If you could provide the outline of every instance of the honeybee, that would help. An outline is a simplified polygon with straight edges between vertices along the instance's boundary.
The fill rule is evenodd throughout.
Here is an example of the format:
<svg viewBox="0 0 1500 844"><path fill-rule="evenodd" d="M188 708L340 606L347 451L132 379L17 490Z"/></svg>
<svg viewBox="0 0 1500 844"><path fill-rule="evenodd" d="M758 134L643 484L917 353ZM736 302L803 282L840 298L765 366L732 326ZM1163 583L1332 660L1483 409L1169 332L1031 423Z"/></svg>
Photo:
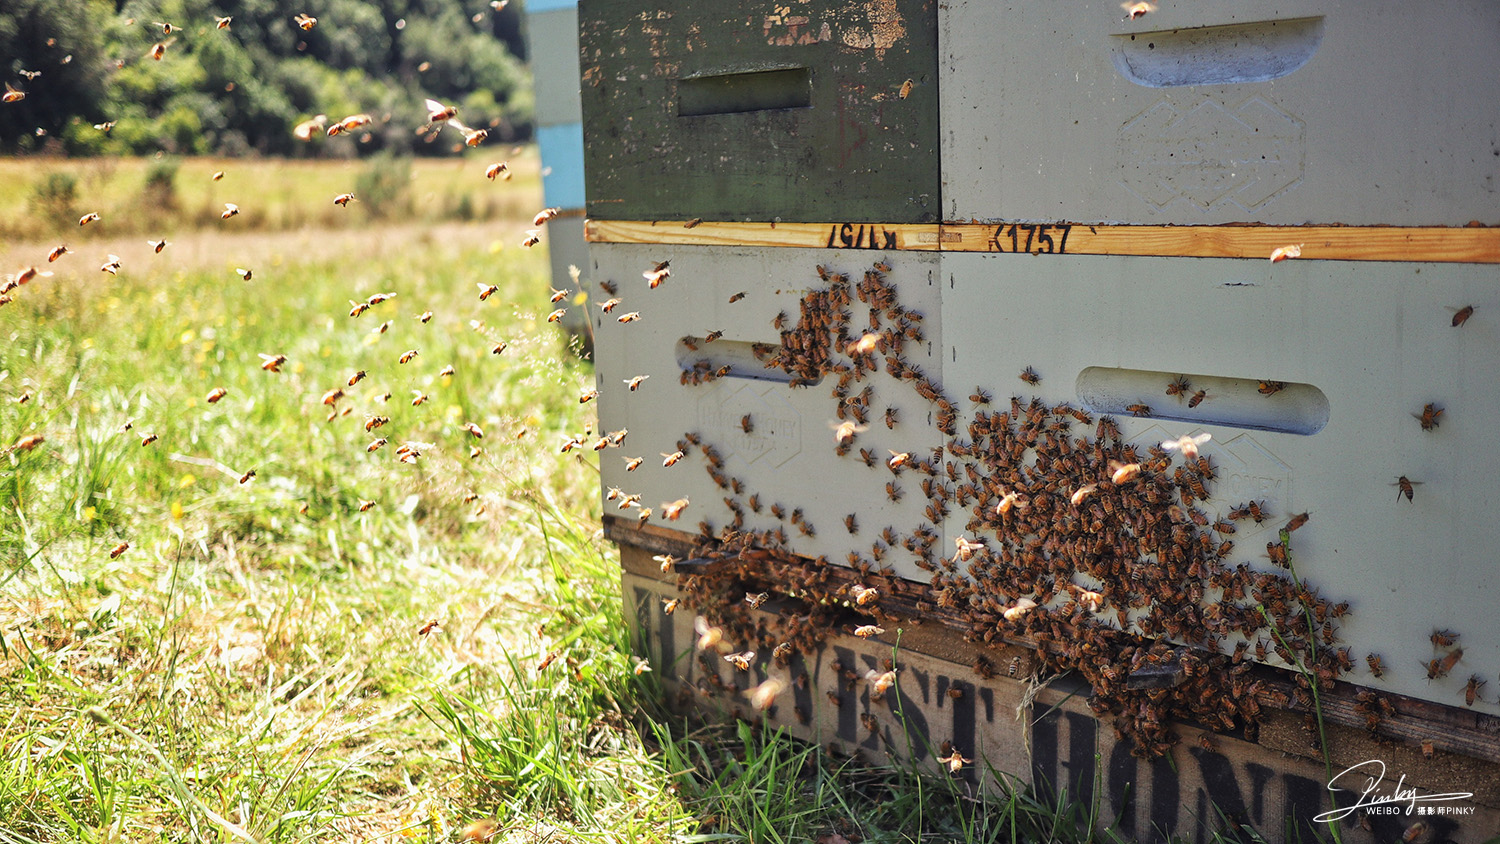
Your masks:
<svg viewBox="0 0 1500 844"><path fill-rule="evenodd" d="M1169 396L1181 396L1186 394L1190 389L1190 385L1185 376L1179 375L1177 378L1169 383L1166 389L1165 394Z"/></svg>
<svg viewBox="0 0 1500 844"><path fill-rule="evenodd" d="M71 250L65 245L59 245L50 251L48 255L48 262L50 263L54 262L63 255L68 253Z"/></svg>
<svg viewBox="0 0 1500 844"><path fill-rule="evenodd" d="M226 396L229 391L223 387L215 387L206 397L206 401L211 404L216 403Z"/></svg>
<svg viewBox="0 0 1500 844"><path fill-rule="evenodd" d="M1037 602L1030 598L1020 598L1016 604L1004 610L1002 614L1006 621L1016 622L1028 612L1037 606Z"/></svg>
<svg viewBox="0 0 1500 844"><path fill-rule="evenodd" d="M375 506L376 502L372 500L359 500L358 508L358 512L366 512Z"/></svg>
<svg viewBox="0 0 1500 844"><path fill-rule="evenodd" d="M1196 391L1188 401L1188 408L1195 408L1207 398L1208 398L1207 391L1201 389Z"/></svg>
<svg viewBox="0 0 1500 844"><path fill-rule="evenodd" d="M494 345L491 350L491 354L496 355L503 354L507 348L507 343L502 341Z"/></svg>
<svg viewBox="0 0 1500 844"><path fill-rule="evenodd" d="M756 654L756 651L744 651L746 652L735 654L731 654L724 656L724 660L730 663L737 669L741 671L748 671Z"/></svg>
<svg viewBox="0 0 1500 844"><path fill-rule="evenodd" d="M356 201L355 195L352 193L343 193L338 195L333 199L333 203L341 207L346 207L352 201Z"/></svg>
<svg viewBox="0 0 1500 844"><path fill-rule="evenodd" d="M1124 20L1127 22L1141 17L1156 10L1157 6L1149 2L1131 2L1127 0L1119 5L1126 10L1127 16Z"/></svg>
<svg viewBox="0 0 1500 844"><path fill-rule="evenodd" d="M1420 424L1422 431L1429 431L1439 427L1438 418L1444 413L1444 409L1436 406L1431 403L1427 403L1423 408L1421 414L1413 414L1414 417L1419 419Z"/></svg>
<svg viewBox="0 0 1500 844"><path fill-rule="evenodd" d="M236 216L240 213L240 208L235 204L226 202L224 205L224 210L221 214L221 219L227 219Z"/></svg>
<svg viewBox="0 0 1500 844"><path fill-rule="evenodd" d="M865 606L875 602L879 599L879 592L875 589L855 584L850 587L850 593L855 599L857 606Z"/></svg>
<svg viewBox="0 0 1500 844"><path fill-rule="evenodd" d="M567 310L566 308L560 308L551 312L545 320L549 323L556 323L566 314Z"/></svg>
<svg viewBox="0 0 1500 844"><path fill-rule="evenodd" d="M21 437L7 450L12 452L19 451L30 451L45 441L45 436L40 434L29 434Z"/></svg>
<svg viewBox="0 0 1500 844"><path fill-rule="evenodd" d="M644 458L640 457L630 458L632 457L622 457L626 462L626 472L633 471L643 463Z"/></svg>
<svg viewBox="0 0 1500 844"><path fill-rule="evenodd" d="M488 179L494 181L498 176L508 181L511 177L507 162L500 162L491 165L485 169L485 174Z"/></svg>
<svg viewBox="0 0 1500 844"><path fill-rule="evenodd" d="M413 397L411 401L411 406L415 407L420 406L428 400L428 396L418 389L412 389Z"/></svg>
<svg viewBox="0 0 1500 844"><path fill-rule="evenodd" d="M676 610L680 603L680 599L676 598L671 599L663 599L663 609L664 613L670 615Z"/></svg>
<svg viewBox="0 0 1500 844"><path fill-rule="evenodd" d="M832 426L834 430L834 437L836 442L842 445L846 445L851 442L856 434L867 429L867 426L859 425L850 419L843 422Z"/></svg>
<svg viewBox="0 0 1500 844"><path fill-rule="evenodd" d="M1295 244L1278 247L1270 253L1270 261L1274 263L1291 258L1299 258L1302 254L1302 248L1303 244Z"/></svg>
<svg viewBox="0 0 1500 844"><path fill-rule="evenodd" d="M1407 476L1402 475L1398 477L1397 481L1393 484L1398 487L1397 501L1404 495L1410 503L1414 498L1414 486L1423 483L1411 481Z"/></svg>
<svg viewBox="0 0 1500 844"><path fill-rule="evenodd" d="M253 273L251 269L247 268L243 268L235 267L235 273L242 277L243 281L249 281L252 279Z"/></svg>
<svg viewBox="0 0 1500 844"><path fill-rule="evenodd" d="M216 29L222 30L230 28L230 25L232 21L232 16L226 16L222 17L218 16L214 16Z"/></svg>
<svg viewBox="0 0 1500 844"><path fill-rule="evenodd" d="M649 375L639 375L623 381L631 392L635 392L646 379L650 377Z"/></svg>
<svg viewBox="0 0 1500 844"><path fill-rule="evenodd" d="M279 373L282 365L286 363L288 357L283 354L268 355L260 352L259 356L262 361L261 368L266 371Z"/></svg>
<svg viewBox="0 0 1500 844"><path fill-rule="evenodd" d="M242 485L247 483L256 476L256 470L251 469L241 475L238 483Z"/></svg>
<svg viewBox="0 0 1500 844"><path fill-rule="evenodd" d="M1449 630L1434 630L1430 638L1433 645L1437 647L1450 647L1455 644L1459 634Z"/></svg>
<svg viewBox="0 0 1500 844"><path fill-rule="evenodd" d="M164 42L158 42L153 45L148 52L148 57L156 61L160 61L164 56L167 48L171 42L171 40Z"/></svg>
<svg viewBox="0 0 1500 844"><path fill-rule="evenodd" d="M957 774L961 769L963 765L972 763L972 759L962 756L956 749L952 749L951 753L947 756L939 757L937 761L946 765L951 773Z"/></svg>
<svg viewBox="0 0 1500 844"><path fill-rule="evenodd" d="M1161 448L1167 451L1179 450L1187 459L1196 460L1199 456L1199 446L1211 439L1211 433L1205 433L1195 436L1185 435L1178 439L1164 441L1160 444Z"/></svg>
<svg viewBox="0 0 1500 844"><path fill-rule="evenodd" d="M548 221L558 216L560 212L559 208L551 207L553 208L544 208L535 215L532 222L534 227L540 227Z"/></svg>
<svg viewBox="0 0 1500 844"><path fill-rule="evenodd" d="M317 23L319 19L305 14L298 14L294 17L294 21L303 31L310 31Z"/></svg>
<svg viewBox="0 0 1500 844"><path fill-rule="evenodd" d="M628 323L637 321L641 318L641 314L638 312L629 312L617 318L617 322L622 323Z"/></svg>
<svg viewBox="0 0 1500 844"><path fill-rule="evenodd" d="M610 296L614 296L618 294L618 285L616 282L609 280L599 282L599 286Z"/></svg>
<svg viewBox="0 0 1500 844"><path fill-rule="evenodd" d="M1377 678L1383 677L1384 669L1382 660L1379 655L1371 653L1366 658L1366 662L1373 676Z"/></svg>
<svg viewBox="0 0 1500 844"><path fill-rule="evenodd" d="M170 243L163 239L158 241L154 240L148 240L147 242L153 249L155 253L160 254Z"/></svg>
<svg viewBox="0 0 1500 844"><path fill-rule="evenodd" d="M1457 310L1454 315L1451 322L1453 327L1458 327L1462 325L1471 317L1475 310L1475 305L1467 305L1462 308Z"/></svg>
<svg viewBox="0 0 1500 844"><path fill-rule="evenodd" d="M777 678L768 678L754 689L750 694L751 703L757 710L766 711L772 707L777 696L786 690L786 682Z"/></svg>
<svg viewBox="0 0 1500 844"><path fill-rule="evenodd" d="M620 304L622 300L618 298L611 298L601 303L597 303L603 313L610 313Z"/></svg>
<svg viewBox="0 0 1500 844"><path fill-rule="evenodd" d="M130 544L127 542L122 542L112 548L109 554L111 559L117 559L122 555L130 548Z"/></svg>
<svg viewBox="0 0 1500 844"><path fill-rule="evenodd" d="M1088 496L1098 489L1096 484L1088 484L1081 487L1070 495L1070 502L1075 506L1079 505Z"/></svg>
<svg viewBox="0 0 1500 844"><path fill-rule="evenodd" d="M367 433L388 423L389 417L371 415L373 416L367 416L364 424L364 428Z"/></svg>
<svg viewBox="0 0 1500 844"><path fill-rule="evenodd" d="M1477 674L1471 676L1467 682L1465 689L1465 697L1466 705L1472 707L1476 699L1479 699L1479 691L1487 682L1482 679Z"/></svg>
<svg viewBox="0 0 1500 844"><path fill-rule="evenodd" d="M345 394L342 388L334 388L324 393L321 399L321 404L325 406L331 406L335 405L337 401L344 397Z"/></svg>
<svg viewBox="0 0 1500 844"><path fill-rule="evenodd" d="M158 436L155 434L147 434L141 438L141 446L145 447L150 445L158 440Z"/></svg>
<svg viewBox="0 0 1500 844"><path fill-rule="evenodd" d="M1263 395L1270 396L1286 388L1286 383L1281 381L1267 380L1259 381L1258 392Z"/></svg>
<svg viewBox="0 0 1500 844"><path fill-rule="evenodd" d="M103 272L107 272L114 275L121 266L120 257L111 253L104 264L99 268Z"/></svg>
<svg viewBox="0 0 1500 844"><path fill-rule="evenodd" d="M641 508L638 513L638 524L643 527L649 520L653 513L652 508Z"/></svg>
<svg viewBox="0 0 1500 844"><path fill-rule="evenodd" d="M211 175L211 180L215 182L219 181L223 179L225 174L224 171L216 171ZM108 124L112 126L114 124Z"/></svg>
<svg viewBox="0 0 1500 844"><path fill-rule="evenodd" d="M507 7L509 0L490 0L489 4L494 11L499 12Z"/></svg>
<svg viewBox="0 0 1500 844"><path fill-rule="evenodd" d="M1304 512L1295 516L1289 521L1284 529L1289 533L1294 531L1306 524L1310 517L1310 513Z"/></svg>
<svg viewBox="0 0 1500 844"><path fill-rule="evenodd" d="M1141 403L1127 405L1126 410L1136 417L1143 417L1150 416L1152 411L1149 405Z"/></svg>
<svg viewBox="0 0 1500 844"><path fill-rule="evenodd" d="M91 212L80 217L78 225L81 227L91 222L97 221L101 218L99 213L95 212Z"/></svg>
<svg viewBox="0 0 1500 844"><path fill-rule="evenodd" d="M1041 379L1039 375L1032 367L1028 366L1025 370L1022 371L1018 377L1027 384L1035 386L1039 383Z"/></svg>
<svg viewBox="0 0 1500 844"><path fill-rule="evenodd" d="M561 290L555 289L551 289L551 293L550 302L554 304L566 298L572 293L572 289L565 289Z"/></svg>
<svg viewBox="0 0 1500 844"><path fill-rule="evenodd" d="M5 84L5 93L0 96L0 101L7 103L17 102L25 99L26 95L23 91L15 88L7 81Z"/></svg>
<svg viewBox="0 0 1500 844"><path fill-rule="evenodd" d="M1028 506L1028 502L1020 493L1014 492L1003 492L1002 488L1002 496L996 507L996 514L1002 517L1006 516L1012 509L1024 509Z"/></svg>
<svg viewBox="0 0 1500 844"><path fill-rule="evenodd" d="M728 300L728 303L733 304L745 298L747 294L746 292L742 291L731 295Z"/></svg>
<svg viewBox="0 0 1500 844"><path fill-rule="evenodd" d="M356 302L353 300L347 300L351 303L351 308L348 315L352 318L357 318L369 309L370 305L366 302Z"/></svg>
<svg viewBox="0 0 1500 844"><path fill-rule="evenodd" d="M528 230L527 235L520 244L522 247L529 248L540 242L540 230Z"/></svg>
<svg viewBox="0 0 1500 844"><path fill-rule="evenodd" d="M864 625L856 627L853 631L854 635L861 638L868 638L879 635L885 632L884 628L871 624L873 625Z"/></svg>
<svg viewBox="0 0 1500 844"><path fill-rule="evenodd" d="M666 277L670 276L669 261L665 261L655 264L652 269L643 272L642 275L647 281L650 289L656 289Z"/></svg>
<svg viewBox="0 0 1500 844"><path fill-rule="evenodd" d="M476 424L471 422L467 422L461 427L467 432L477 439L480 439L484 437L484 431Z"/></svg>
<svg viewBox="0 0 1500 844"><path fill-rule="evenodd" d="M744 601L753 609L759 608L770 598L769 593L765 592L758 593L747 593L744 597Z"/></svg>
<svg viewBox="0 0 1500 844"><path fill-rule="evenodd" d="M419 355L419 350L415 349L405 351L398 359L399 364L406 364Z"/></svg>
<svg viewBox="0 0 1500 844"><path fill-rule="evenodd" d="M479 301L485 301L499 290L498 285L487 284L480 282L476 282L476 285L480 291L479 296Z"/></svg>
<svg viewBox="0 0 1500 844"><path fill-rule="evenodd" d="M663 503L661 508L663 516L669 520L676 521L689 504L689 499L685 497L669 503Z"/></svg>

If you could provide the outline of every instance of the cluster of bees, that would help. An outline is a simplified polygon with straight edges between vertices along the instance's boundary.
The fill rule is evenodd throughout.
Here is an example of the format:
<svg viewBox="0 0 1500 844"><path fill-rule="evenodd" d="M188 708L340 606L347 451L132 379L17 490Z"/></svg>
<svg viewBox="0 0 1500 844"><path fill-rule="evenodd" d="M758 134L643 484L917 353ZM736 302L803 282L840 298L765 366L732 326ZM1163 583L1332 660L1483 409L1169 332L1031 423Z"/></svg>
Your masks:
<svg viewBox="0 0 1500 844"><path fill-rule="evenodd" d="M1162 755L1176 742L1171 720L1191 720L1218 731L1240 730L1253 741L1264 702L1313 712L1313 683L1326 690L1353 667L1350 649L1339 644L1339 625L1350 605L1329 600L1291 572L1290 535L1310 520L1306 512L1290 518L1264 550L1270 567L1232 561L1238 524L1270 520L1264 502L1242 502L1219 520L1197 506L1211 497L1218 469L1198 448L1206 435L1143 447L1125 442L1114 418L1018 395L999 405L981 388L969 396L968 424L960 430L959 402L902 356L906 342L923 342L922 314L901 307L884 264L876 264L857 282L819 267L825 287L803 296L795 326L779 314L780 344L755 347L761 360L805 386L833 380L836 453L860 460L888 481L892 501L914 475L926 500L925 522L902 529L888 525L868 547L850 551L845 566L799 557L789 549L788 530L812 531L799 510L771 504L772 529L746 528L746 512L761 513L765 505L737 478L729 477L713 445L700 445L731 518L726 526L700 522L696 566L677 568L685 600L722 639L750 646L781 664L816 649L827 635L940 619L980 647L1022 643L1035 648L1044 671L1075 671L1093 684L1090 706L1143 756ZM858 435L882 415L871 375L883 371L926 401L946 442L939 450L881 455L861 446ZM932 576L926 586L898 578L883 558L899 544ZM1270 686L1251 667L1275 659L1298 668L1293 696ZM938 526L955 513L964 513L966 533L951 550L940 546ZM777 594L777 615L745 612ZM831 696L874 678L845 676ZM899 429L899 416L891 409L882 418L890 431ZM1028 366L1019 379L1033 387L1041 377ZM975 671L989 677L995 668L982 656ZM685 454L701 441L691 433L679 445ZM853 513L844 521L851 538L859 529ZM856 324L855 308L868 310L868 325ZM1193 396L1189 384L1177 382L1178 394ZM1372 702L1375 719L1389 711ZM1267 395L1285 385L1267 381Z"/></svg>
<svg viewBox="0 0 1500 844"><path fill-rule="evenodd" d="M371 392L362 415L366 454L380 451L394 440L388 427L392 417L374 406L388 404L394 395L383 387ZM355 414L353 388L371 374L362 368L322 394L321 405L327 408L328 423ZM485 139L485 130L472 130L457 121L458 107L426 100L428 122L419 132L437 132L444 124L459 129L470 147ZM12 303L26 285L54 275L53 271L30 265L0 280L0 307ZM415 464L437 444L408 440L397 443L390 452L402 464ZM350 303L349 318L356 319L367 313L376 313L398 294L382 291ZM465 422L455 434L469 443L468 455L472 460L485 452L478 442L485 432L474 422ZM257 469L239 470L204 458L181 458L215 468L243 485L257 478ZM528 247L540 242L541 227L560 213L555 207L538 211L521 245ZM33 450L47 441L44 433L29 433L0 449L0 456ZM373 122L369 115L352 115L326 128L330 136L354 130ZM286 353L260 353L260 368L270 374L280 374L290 361ZM123 424L118 433L138 436L142 448L159 443L158 434L135 431L133 419ZM401 372L414 366L421 349L413 348L390 356ZM501 355L508 343L493 337L483 323L474 319L469 326L492 341L491 353ZM215 405L231 393L227 386L206 385L205 403ZM511 178L507 162L497 162L486 167L485 176L490 180ZM44 266L51 266L74 252L65 243L49 251ZM116 276L123 267L120 257L110 253L99 270ZM239 205L227 202L219 216L226 223L242 213ZM100 224L101 214L91 211L77 220L80 227ZM306 31L319 24L316 18L299 14L294 22ZM356 200L353 192L334 195L332 202L344 208ZM169 36L183 29L171 23L155 22L151 25ZM479 301L486 301L499 288L479 282ZM412 389L411 407L422 406L429 397L419 389ZM7 85L6 103L24 100L25 93ZM556 304L572 296L572 289L553 290L551 302ZM158 256L171 245L166 239L147 241ZM121 542L109 551L112 559L128 552L130 543ZM236 267L234 273L248 283L253 276L252 268ZM386 334L394 323L387 318L371 331L375 334ZM170 41L155 45L150 58L160 60ZM215 30L228 29L233 21L227 17L215 17ZM424 326L432 320L433 313L428 310L413 318ZM375 500L359 500L359 513L378 506ZM454 367L448 364L436 374L441 379L454 375ZM480 497L471 491L463 494L464 504L472 504ZM567 310L559 307L547 319L556 323ZM15 399L19 404L31 401L33 396L28 391ZM222 180L226 174L222 170L211 175L214 182ZM297 127L296 135L303 138L307 125ZM310 505L299 503L300 512L307 513ZM41 72L24 71L29 80ZM106 132L113 123L97 127ZM523 428L517 435L518 439L528 433ZM498 11L505 4L491 4ZM476 515L485 512L480 503Z"/></svg>

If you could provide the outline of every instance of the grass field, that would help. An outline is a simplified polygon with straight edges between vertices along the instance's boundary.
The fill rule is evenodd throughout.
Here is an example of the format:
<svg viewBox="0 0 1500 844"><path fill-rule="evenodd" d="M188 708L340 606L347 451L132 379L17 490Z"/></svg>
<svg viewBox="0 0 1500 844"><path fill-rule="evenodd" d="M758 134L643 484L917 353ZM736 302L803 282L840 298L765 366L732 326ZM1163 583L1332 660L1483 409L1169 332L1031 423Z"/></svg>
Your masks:
<svg viewBox="0 0 1500 844"><path fill-rule="evenodd" d="M0 842L454 841L478 829L497 841L786 841L1073 840L1087 807L1058 812L1025 796L968 796L952 781L834 762L819 750L749 726L696 727L664 712L652 672L639 673L624 634L617 556L600 535L595 457L558 453L562 438L592 429L592 405L577 400L594 375L547 323L546 254L515 246L529 220L512 213L488 225L386 225L361 231L175 230L161 255L126 234L61 259L0 310L0 608ZM284 204L317 203L337 179L323 172ZM0 256L15 266L46 262L31 246L11 244ZM513 190L526 218L539 203L534 182ZM122 256L118 275L99 273L94 250ZM351 318L351 300L396 294ZM262 369L263 355L286 355L278 373ZM398 461L399 444L414 443L420 457ZM256 268L248 283L231 270L239 262ZM188 162L181 173L213 169L214 162ZM499 288L480 302L479 283Z"/></svg>

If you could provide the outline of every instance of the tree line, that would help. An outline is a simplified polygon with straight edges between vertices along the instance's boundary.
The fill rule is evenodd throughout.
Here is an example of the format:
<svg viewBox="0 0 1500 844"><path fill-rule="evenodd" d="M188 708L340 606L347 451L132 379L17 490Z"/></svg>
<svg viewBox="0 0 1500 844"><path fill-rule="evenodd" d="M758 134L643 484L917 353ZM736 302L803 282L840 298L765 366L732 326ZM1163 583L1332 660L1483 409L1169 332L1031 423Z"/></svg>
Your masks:
<svg viewBox="0 0 1500 844"><path fill-rule="evenodd" d="M488 129L493 140L523 140L531 133L532 97L518 2L506 4L483 0L5 0L0 3L0 79L14 92L0 108L0 150L9 153L287 155L348 157L376 152L438 154L451 153L456 133L417 133L427 119L426 97L457 106L466 125ZM321 128L300 141L295 129L325 114L329 123L364 112L374 121L356 132L330 138Z"/></svg>

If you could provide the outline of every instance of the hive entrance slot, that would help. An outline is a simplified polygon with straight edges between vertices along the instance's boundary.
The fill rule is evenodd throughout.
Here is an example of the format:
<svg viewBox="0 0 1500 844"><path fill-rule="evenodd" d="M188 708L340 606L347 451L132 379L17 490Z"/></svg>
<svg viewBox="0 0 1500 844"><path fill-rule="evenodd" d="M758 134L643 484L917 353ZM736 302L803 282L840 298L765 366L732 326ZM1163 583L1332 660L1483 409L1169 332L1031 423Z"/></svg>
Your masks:
<svg viewBox="0 0 1500 844"><path fill-rule="evenodd" d="M1328 423L1330 408L1324 391L1310 384L1183 373L1100 367L1087 367L1078 375L1076 386L1078 398L1093 412L1140 416L1191 423L1307 435L1317 433ZM1181 379L1188 385L1175 396L1166 394L1167 386Z"/></svg>
<svg viewBox="0 0 1500 844"><path fill-rule="evenodd" d="M694 116L751 112L777 109L806 108L811 106L811 69L802 67L703 75L680 79L678 83L678 116Z"/></svg>
<svg viewBox="0 0 1500 844"><path fill-rule="evenodd" d="M776 352L777 344L758 344L753 342L718 339L711 341L704 337L687 336L680 339L676 346L676 359L686 382L703 383L721 378L789 383L793 376L782 368L765 366L764 357ZM808 387L823 381L820 376L816 381L806 382ZM756 354L759 346L761 354Z"/></svg>

